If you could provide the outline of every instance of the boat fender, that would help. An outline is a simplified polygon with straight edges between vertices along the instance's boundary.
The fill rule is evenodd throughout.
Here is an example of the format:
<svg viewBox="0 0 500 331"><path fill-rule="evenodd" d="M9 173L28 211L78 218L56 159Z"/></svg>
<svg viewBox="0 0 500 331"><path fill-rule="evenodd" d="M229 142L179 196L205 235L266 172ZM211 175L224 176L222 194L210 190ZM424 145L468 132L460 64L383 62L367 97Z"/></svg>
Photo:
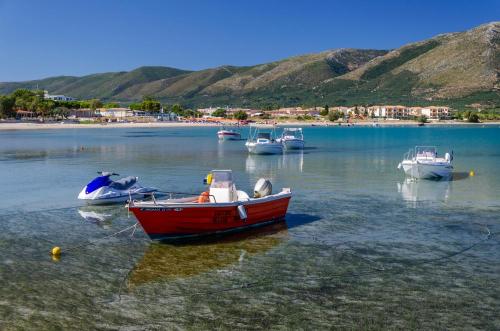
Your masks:
<svg viewBox="0 0 500 331"><path fill-rule="evenodd" d="M204 183L208 185L211 185L213 178L213 177L212 173L208 173L210 174L207 174L206 179L205 177Z"/></svg>
<svg viewBox="0 0 500 331"><path fill-rule="evenodd" d="M209 202L209 192L205 192L207 191L203 192L202 192L198 198L198 203L205 203Z"/></svg>
<svg viewBox="0 0 500 331"><path fill-rule="evenodd" d="M241 220L246 221L247 217L248 218L245 207L243 206L245 205L239 205L237 209L238 209L238 212Z"/></svg>

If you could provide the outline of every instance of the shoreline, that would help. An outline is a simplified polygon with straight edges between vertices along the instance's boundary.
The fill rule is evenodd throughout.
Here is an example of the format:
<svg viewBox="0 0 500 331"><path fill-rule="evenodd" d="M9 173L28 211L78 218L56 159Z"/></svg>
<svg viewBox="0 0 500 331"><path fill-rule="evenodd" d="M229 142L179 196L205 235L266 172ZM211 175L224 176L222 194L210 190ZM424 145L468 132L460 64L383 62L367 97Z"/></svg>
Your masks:
<svg viewBox="0 0 500 331"><path fill-rule="evenodd" d="M99 129L122 128L165 128L172 127L176 128L181 127L218 127L222 125L231 126L230 124L183 122L146 122L136 123L132 122L124 123L87 124L67 123L44 123L22 122L0 122L0 131L15 130L36 130L59 129ZM371 126L375 123L380 127L393 127L397 126L408 127L417 127L418 122L412 121L389 121L369 121L346 123L324 122L299 122L295 121L285 122L279 122L275 125L279 127L288 126L298 126L309 127L313 126L324 127L342 127ZM448 121L434 122L426 123L425 126L485 126L500 125L500 121L475 123Z"/></svg>

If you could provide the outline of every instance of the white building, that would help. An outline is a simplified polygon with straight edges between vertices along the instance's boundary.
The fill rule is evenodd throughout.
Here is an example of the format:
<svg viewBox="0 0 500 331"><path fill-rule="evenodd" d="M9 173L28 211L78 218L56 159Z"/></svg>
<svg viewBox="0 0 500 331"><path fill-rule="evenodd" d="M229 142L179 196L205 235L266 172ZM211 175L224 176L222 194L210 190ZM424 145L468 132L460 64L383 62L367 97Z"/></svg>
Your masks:
<svg viewBox="0 0 500 331"><path fill-rule="evenodd" d="M200 108L196 110L204 115L206 115L211 116L213 112L214 112L221 107L210 107L208 108Z"/></svg>
<svg viewBox="0 0 500 331"><path fill-rule="evenodd" d="M111 108L107 109L105 108L101 108L103 109L99 109L99 114L104 117L113 118L122 118L129 117L134 115L133 111L127 108Z"/></svg>
<svg viewBox="0 0 500 331"><path fill-rule="evenodd" d="M44 91L44 99L47 99L55 101L74 101L77 99L63 95L51 95L47 92L49 91Z"/></svg>
<svg viewBox="0 0 500 331"><path fill-rule="evenodd" d="M421 114L425 116L430 119L446 119L450 118L450 112L449 107L435 106L429 106L431 107L426 107L421 109Z"/></svg>

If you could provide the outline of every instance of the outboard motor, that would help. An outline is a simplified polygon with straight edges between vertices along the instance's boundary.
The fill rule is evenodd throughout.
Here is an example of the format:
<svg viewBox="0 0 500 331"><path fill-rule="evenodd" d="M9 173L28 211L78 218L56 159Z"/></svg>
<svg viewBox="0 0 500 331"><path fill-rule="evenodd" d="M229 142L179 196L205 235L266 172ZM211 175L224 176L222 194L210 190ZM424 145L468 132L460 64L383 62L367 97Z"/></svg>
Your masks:
<svg viewBox="0 0 500 331"><path fill-rule="evenodd" d="M257 182L254 188L254 198L261 198L269 195L272 194L272 185L269 179L260 178Z"/></svg>
<svg viewBox="0 0 500 331"><path fill-rule="evenodd" d="M445 156L445 160L449 162L453 161L453 153L452 151L450 155L450 153L446 153Z"/></svg>

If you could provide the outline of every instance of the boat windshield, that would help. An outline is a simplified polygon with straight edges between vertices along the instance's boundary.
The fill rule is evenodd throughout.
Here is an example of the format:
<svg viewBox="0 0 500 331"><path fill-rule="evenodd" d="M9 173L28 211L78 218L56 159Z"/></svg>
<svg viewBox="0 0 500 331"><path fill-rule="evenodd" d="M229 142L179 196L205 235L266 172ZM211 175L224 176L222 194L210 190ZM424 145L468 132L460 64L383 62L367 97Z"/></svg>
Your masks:
<svg viewBox="0 0 500 331"><path fill-rule="evenodd" d="M282 133L281 137L287 139L298 139L302 140L303 139L302 128L284 128Z"/></svg>
<svg viewBox="0 0 500 331"><path fill-rule="evenodd" d="M437 151L436 147L428 146L417 146L415 149L415 153L417 158L432 158L432 159L437 157Z"/></svg>
<svg viewBox="0 0 500 331"><path fill-rule="evenodd" d="M220 188L228 188L232 185L233 181L232 176L232 172L230 171L213 171L212 174L213 177L211 187Z"/></svg>
<svg viewBox="0 0 500 331"><path fill-rule="evenodd" d="M259 132L257 136L257 139L266 139L271 140L271 134L268 132Z"/></svg>
<svg viewBox="0 0 500 331"><path fill-rule="evenodd" d="M284 137L288 137L301 138L302 137L302 133L300 129L286 129L283 131L283 135Z"/></svg>

